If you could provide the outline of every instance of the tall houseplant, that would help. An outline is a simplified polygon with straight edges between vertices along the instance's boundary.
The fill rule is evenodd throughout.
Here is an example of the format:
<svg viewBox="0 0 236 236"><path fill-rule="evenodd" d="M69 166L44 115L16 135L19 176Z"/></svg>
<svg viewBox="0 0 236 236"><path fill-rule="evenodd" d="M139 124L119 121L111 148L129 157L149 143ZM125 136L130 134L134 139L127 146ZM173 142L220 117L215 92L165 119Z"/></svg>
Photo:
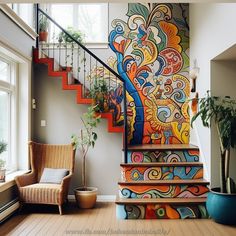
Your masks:
<svg viewBox="0 0 236 236"><path fill-rule="evenodd" d="M236 223L236 214L232 215L232 212L236 212L236 204L235 183L229 176L230 153L230 149L236 147L236 101L227 96L222 98L221 97L211 96L209 90L206 97L198 99L199 107L198 111L196 113L192 118L191 124L200 116L202 123L204 127L210 127L212 122L214 122L216 127L217 132L220 144L220 152L221 156L220 161L220 169L221 189L217 188L213 189L208 195L207 206L210 216L218 222L228 224ZM229 209L228 213L225 212ZM219 205L223 203L223 206Z"/></svg>
<svg viewBox="0 0 236 236"><path fill-rule="evenodd" d="M0 182L5 182L5 171L6 173L5 166L5 162L4 160L0 158ZM7 147L7 143L3 142L5 141L0 141L0 156L5 150L6 152Z"/></svg>
<svg viewBox="0 0 236 236"><path fill-rule="evenodd" d="M74 148L78 148L81 150L82 154L82 186L79 188L75 189L75 196L79 207L84 208L91 208L95 205L96 201L97 188L88 187L87 184L86 162L87 156L88 151L95 146L95 143L97 139L97 134L95 131L95 129L100 122L100 116L97 116L95 113L96 106L91 106L86 113L85 112L81 118L81 119L83 126L80 131L80 136L72 135L72 143L74 143Z"/></svg>

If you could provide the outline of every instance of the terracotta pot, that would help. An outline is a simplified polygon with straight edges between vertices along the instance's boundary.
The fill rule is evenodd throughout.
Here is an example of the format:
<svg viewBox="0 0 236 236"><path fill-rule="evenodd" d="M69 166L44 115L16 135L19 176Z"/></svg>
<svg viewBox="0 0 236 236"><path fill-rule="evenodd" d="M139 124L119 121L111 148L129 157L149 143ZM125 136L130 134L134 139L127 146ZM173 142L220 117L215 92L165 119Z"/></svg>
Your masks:
<svg viewBox="0 0 236 236"><path fill-rule="evenodd" d="M43 41L46 42L47 40L48 34L49 33L45 31L41 31L40 33L39 31L39 41Z"/></svg>
<svg viewBox="0 0 236 236"><path fill-rule="evenodd" d="M6 169L5 171L5 169L0 169L0 182L5 182Z"/></svg>
<svg viewBox="0 0 236 236"><path fill-rule="evenodd" d="M95 206L97 197L97 193L98 189L94 187L87 187L86 190L82 187L74 190L74 192L76 200L77 203L80 208L85 209L93 208Z"/></svg>

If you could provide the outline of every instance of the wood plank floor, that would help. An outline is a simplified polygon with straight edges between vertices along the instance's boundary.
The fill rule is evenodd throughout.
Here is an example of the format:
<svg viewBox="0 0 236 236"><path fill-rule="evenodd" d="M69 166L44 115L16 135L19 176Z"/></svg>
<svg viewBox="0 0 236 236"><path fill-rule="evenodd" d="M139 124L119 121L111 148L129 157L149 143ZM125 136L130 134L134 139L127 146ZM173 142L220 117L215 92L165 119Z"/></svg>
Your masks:
<svg viewBox="0 0 236 236"><path fill-rule="evenodd" d="M130 220L117 220L115 214L115 203L97 203L96 208L87 210L78 209L74 203L69 203L64 209L64 216L59 216L56 206L25 206L21 212L14 215L0 226L0 235L18 235L22 236L47 235L85 235L123 235L121 236L135 235L150 236L148 235L173 236L232 236L236 235L236 227L221 225L216 223L211 220Z"/></svg>

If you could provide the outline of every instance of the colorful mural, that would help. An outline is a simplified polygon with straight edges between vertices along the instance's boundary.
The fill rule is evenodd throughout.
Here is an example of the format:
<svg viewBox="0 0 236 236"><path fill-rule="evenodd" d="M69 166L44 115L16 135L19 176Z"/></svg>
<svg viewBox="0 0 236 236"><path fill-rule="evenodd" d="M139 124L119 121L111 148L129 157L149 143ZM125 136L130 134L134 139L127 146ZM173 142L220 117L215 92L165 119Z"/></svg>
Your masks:
<svg viewBox="0 0 236 236"><path fill-rule="evenodd" d="M128 204L130 205L117 205L117 218L120 219L183 219L204 218L204 219L208 218L208 213L207 213L205 205L203 204L195 205L197 204L187 206L185 205L178 205L160 204L134 205Z"/></svg>
<svg viewBox="0 0 236 236"><path fill-rule="evenodd" d="M148 4L132 3L128 4L127 21L119 19L113 20L112 25L113 29L110 33L109 38L109 44L116 56L116 63L113 63L119 74L125 79L126 83L128 106L129 138L129 144L156 143L169 144L189 142L189 110L187 100L190 90L190 86L188 78L189 62L188 16L186 15L188 4Z"/></svg>
<svg viewBox="0 0 236 236"><path fill-rule="evenodd" d="M161 185L154 184L144 185L120 185L119 188L119 194L121 198L176 198L183 198L206 197L209 190L205 185L188 185L184 184L180 185L176 185L169 183L171 184Z"/></svg>
<svg viewBox="0 0 236 236"><path fill-rule="evenodd" d="M140 152L128 151L128 163L141 163L160 162L198 162L199 160L199 150L182 150L178 151L174 150L170 150L170 151L165 150L163 151L146 151Z"/></svg>
<svg viewBox="0 0 236 236"><path fill-rule="evenodd" d="M185 166L170 166L154 167L144 166L134 167L130 167L122 166L122 170L121 173L122 177L122 181L139 181L143 180L145 181L152 180L150 181L157 180L164 180L183 179L199 179L203 178L203 168L201 167L191 166L193 167Z"/></svg>

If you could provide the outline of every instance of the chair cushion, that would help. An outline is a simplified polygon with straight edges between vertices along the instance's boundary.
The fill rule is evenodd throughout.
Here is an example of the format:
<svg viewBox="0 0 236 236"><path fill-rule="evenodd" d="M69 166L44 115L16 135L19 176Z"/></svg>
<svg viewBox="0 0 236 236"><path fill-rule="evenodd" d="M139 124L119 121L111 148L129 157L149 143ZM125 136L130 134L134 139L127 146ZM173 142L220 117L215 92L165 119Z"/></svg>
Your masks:
<svg viewBox="0 0 236 236"><path fill-rule="evenodd" d="M38 184L34 184L23 187L20 187L19 192L20 190L20 197L23 202L34 203L54 204L60 204L62 200L61 191L61 185L57 184L48 184L36 183Z"/></svg>
<svg viewBox="0 0 236 236"><path fill-rule="evenodd" d="M58 169L48 168L44 168L42 175L39 182L42 183L48 183L59 184L61 183L63 178L67 175L69 174L69 170L67 169Z"/></svg>

